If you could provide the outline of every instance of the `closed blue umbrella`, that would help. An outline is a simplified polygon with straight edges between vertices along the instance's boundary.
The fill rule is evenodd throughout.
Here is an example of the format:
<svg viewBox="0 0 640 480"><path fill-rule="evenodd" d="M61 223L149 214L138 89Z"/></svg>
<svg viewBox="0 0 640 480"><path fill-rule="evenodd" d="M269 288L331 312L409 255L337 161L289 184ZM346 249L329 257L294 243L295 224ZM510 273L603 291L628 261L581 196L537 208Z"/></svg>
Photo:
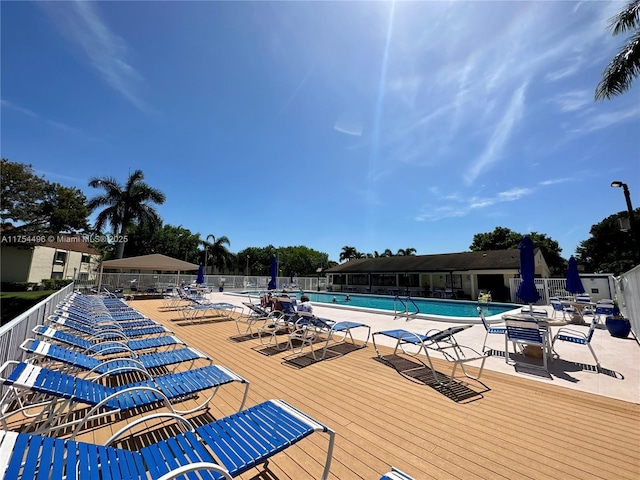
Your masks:
<svg viewBox="0 0 640 480"><path fill-rule="evenodd" d="M198 274L196 282L197 284L201 285L205 283L204 273L204 269L203 265L200 265L198 270Z"/></svg>
<svg viewBox="0 0 640 480"><path fill-rule="evenodd" d="M535 263L534 252L535 246L529 236L525 236L520 243L518 247L520 251L520 272L522 280L517 292L517 295L523 302L531 305L537 302L541 298L536 288L534 279L535 277Z"/></svg>
<svg viewBox="0 0 640 480"><path fill-rule="evenodd" d="M569 292L573 294L580 294L585 292L584 288L579 275L577 262L573 256L571 256L568 262L568 269L566 285L565 289Z"/></svg>
<svg viewBox="0 0 640 480"><path fill-rule="evenodd" d="M271 278L268 285L268 290L275 290L277 287L277 268L278 270L276 256L274 255L271 260L270 271Z"/></svg>

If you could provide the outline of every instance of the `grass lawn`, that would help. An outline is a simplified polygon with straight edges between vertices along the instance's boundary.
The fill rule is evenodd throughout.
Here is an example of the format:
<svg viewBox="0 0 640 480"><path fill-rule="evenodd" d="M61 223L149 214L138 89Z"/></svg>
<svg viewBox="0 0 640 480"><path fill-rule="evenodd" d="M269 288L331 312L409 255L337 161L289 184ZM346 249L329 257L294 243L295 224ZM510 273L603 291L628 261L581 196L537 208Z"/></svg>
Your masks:
<svg viewBox="0 0 640 480"><path fill-rule="evenodd" d="M3 325L52 294L56 292L56 290L47 290L43 291L13 292L0 292L0 325Z"/></svg>

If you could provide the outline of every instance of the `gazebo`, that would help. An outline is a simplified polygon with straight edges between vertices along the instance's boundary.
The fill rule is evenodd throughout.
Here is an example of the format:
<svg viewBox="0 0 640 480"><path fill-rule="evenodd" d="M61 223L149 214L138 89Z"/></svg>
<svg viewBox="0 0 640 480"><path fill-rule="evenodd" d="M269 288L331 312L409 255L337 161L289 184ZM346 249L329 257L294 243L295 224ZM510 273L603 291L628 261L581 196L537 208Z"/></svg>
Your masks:
<svg viewBox="0 0 640 480"><path fill-rule="evenodd" d="M102 287L102 277L104 269L125 270L160 271L177 271L179 280L180 273L184 271L189 271L198 270L199 265L184 261L160 254L152 254L140 256L105 261L101 263L98 285L98 292Z"/></svg>

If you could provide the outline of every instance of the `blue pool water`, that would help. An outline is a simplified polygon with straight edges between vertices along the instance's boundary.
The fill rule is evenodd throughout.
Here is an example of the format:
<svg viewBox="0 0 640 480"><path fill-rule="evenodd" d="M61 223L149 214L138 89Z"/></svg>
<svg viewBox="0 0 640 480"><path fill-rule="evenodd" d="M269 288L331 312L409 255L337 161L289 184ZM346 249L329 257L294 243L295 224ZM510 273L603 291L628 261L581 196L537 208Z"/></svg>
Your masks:
<svg viewBox="0 0 640 480"><path fill-rule="evenodd" d="M448 317L469 317L478 318L477 308L478 302L473 301L451 300L412 297L407 303L406 297L400 297L404 304L396 302L394 307L394 297L389 296L367 295L336 293L312 292L304 292L309 298L312 303L323 303L341 306L368 308L393 312L398 311L404 311L406 306L409 313L417 313L419 308L419 315L434 315ZM521 307L521 305L498 303L480 304L486 317L502 314ZM289 296L295 296L299 300L303 292L289 292ZM244 292L254 296L259 296L258 292Z"/></svg>

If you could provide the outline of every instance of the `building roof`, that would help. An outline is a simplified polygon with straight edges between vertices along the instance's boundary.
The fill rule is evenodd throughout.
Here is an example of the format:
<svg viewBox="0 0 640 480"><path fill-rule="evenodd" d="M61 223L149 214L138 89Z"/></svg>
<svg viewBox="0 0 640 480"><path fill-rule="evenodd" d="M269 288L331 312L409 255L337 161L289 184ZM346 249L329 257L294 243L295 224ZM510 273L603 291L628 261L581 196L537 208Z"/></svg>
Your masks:
<svg viewBox="0 0 640 480"><path fill-rule="evenodd" d="M160 254L152 254L148 255L111 260L102 262L102 269L130 270L146 270L169 271L185 271L198 270L199 265L191 263Z"/></svg>
<svg viewBox="0 0 640 480"><path fill-rule="evenodd" d="M354 273L420 272L455 271L484 270L519 270L519 249L508 249L506 250L498 250L411 256L399 256L361 259L351 260L337 266L327 269L323 273L333 274Z"/></svg>
<svg viewBox="0 0 640 480"><path fill-rule="evenodd" d="M72 251L92 255L101 255L90 243L86 242L80 234L57 234L55 237L57 241L51 242L47 242L39 246L42 246L62 250Z"/></svg>

